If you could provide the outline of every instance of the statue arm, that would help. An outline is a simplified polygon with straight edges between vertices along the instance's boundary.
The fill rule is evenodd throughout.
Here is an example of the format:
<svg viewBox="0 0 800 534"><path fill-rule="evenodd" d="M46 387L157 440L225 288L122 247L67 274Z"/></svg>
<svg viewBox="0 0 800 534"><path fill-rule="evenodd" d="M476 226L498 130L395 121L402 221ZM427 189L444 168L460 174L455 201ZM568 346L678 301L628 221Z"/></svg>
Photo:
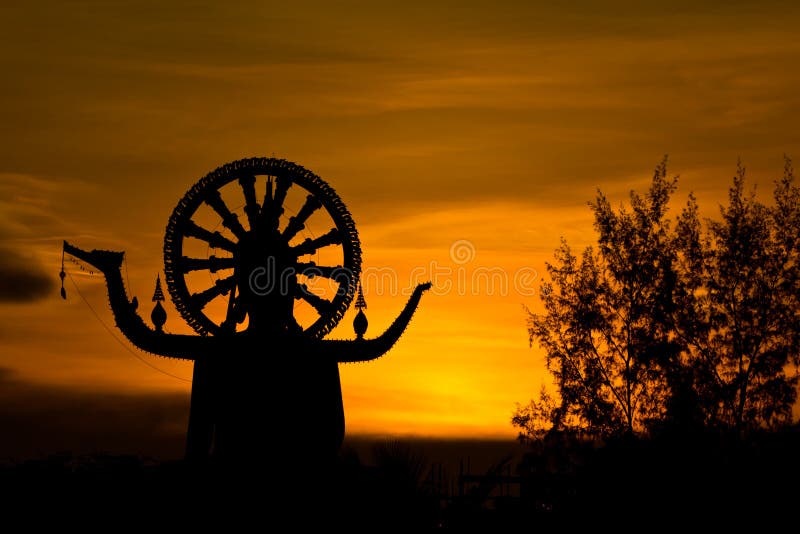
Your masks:
<svg viewBox="0 0 800 534"><path fill-rule="evenodd" d="M107 287L109 301L116 325L129 341L141 350L163 356L188 360L193 360L202 354L205 346L209 344L211 338L196 336L168 334L151 329L138 314L135 306L128 298L121 273L121 268L124 252L94 250L87 252L64 241L64 251L69 254L91 265L103 273Z"/></svg>
<svg viewBox="0 0 800 534"><path fill-rule="evenodd" d="M376 338L370 339L348 340L325 340L321 342L321 353L330 358L334 359L339 363L362 362L377 359L390 350L404 332L419 304L423 293L432 287L429 282L417 286L400 314L385 332Z"/></svg>

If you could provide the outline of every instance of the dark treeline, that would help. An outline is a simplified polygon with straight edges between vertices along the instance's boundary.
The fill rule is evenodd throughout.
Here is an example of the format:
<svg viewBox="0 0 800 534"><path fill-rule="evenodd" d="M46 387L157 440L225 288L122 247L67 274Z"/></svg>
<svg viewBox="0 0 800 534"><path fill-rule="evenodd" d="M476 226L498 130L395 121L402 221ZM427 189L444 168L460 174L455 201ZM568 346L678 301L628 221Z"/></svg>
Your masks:
<svg viewBox="0 0 800 534"><path fill-rule="evenodd" d="M258 469L230 472L211 464L200 465L182 460L157 461L121 455L55 456L0 466L0 507L7 521L18 520L27 525L102 529L167 527L234 530L260 528L294 532L344 529L349 532L498 532L610 527L617 531L658 531L669 523L697 527L700 520L717 526L755 520L762 524L782 521L796 509L800 428L786 428L776 431L751 433L747 439L728 443L702 433L689 440L662 436L646 439L626 437L609 438L602 444L562 433L531 442L520 460L514 443L443 443L434 447L421 442L381 442L360 451L345 447L334 465L322 465L313 458L286 471L279 458L273 458L277 470ZM465 466L477 454L491 460ZM446 454L444 467L436 458L437 452Z"/></svg>
<svg viewBox="0 0 800 534"><path fill-rule="evenodd" d="M519 519L518 515L499 514L490 509L498 485L483 483L482 475L511 472L511 457L519 459L524 447L512 441L405 439L358 437L349 439L333 464L311 456L298 461L275 457L249 468L239 463L234 470L215 461L160 460L133 455L106 453L81 454L62 453L21 461L0 463L0 510L8 522L12 518L32 526L51 525L108 530L175 526L182 530L218 528L227 531L262 529L292 532L344 530L350 532L403 532L469 530L476 525L494 525ZM477 475L479 483L464 487L464 475Z"/></svg>

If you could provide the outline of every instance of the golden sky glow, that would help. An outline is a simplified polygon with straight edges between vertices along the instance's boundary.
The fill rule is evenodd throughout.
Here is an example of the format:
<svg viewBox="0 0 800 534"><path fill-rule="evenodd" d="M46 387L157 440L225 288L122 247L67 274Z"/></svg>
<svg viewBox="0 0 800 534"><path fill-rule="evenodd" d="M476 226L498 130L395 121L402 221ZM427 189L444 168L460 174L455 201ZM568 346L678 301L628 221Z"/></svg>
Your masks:
<svg viewBox="0 0 800 534"><path fill-rule="evenodd" d="M656 164L668 152L671 172L681 175L678 202L693 189L709 216L723 200L740 156L765 198L782 169L784 154L800 158L799 19L796 3L671 2L664 9L619 1L559 9L550 2L404 2L401 7L381 7L375 2L134 2L23 2L0 6L0 238L3 253L0 276L20 267L57 279L62 238L82 247L125 250L130 284L148 315L155 276L162 267L163 230L177 201L196 180L223 163L245 157L275 155L303 165L331 183L348 206L360 230L365 268L394 268L399 289L407 289L418 270L440 265L475 281L475 272L504 272L509 278L508 290L479 283L426 295L401 343L379 362L341 367L348 430L352 432L482 436L515 434L508 421L515 402L529 399L547 379L540 350L529 348L522 305L537 308L539 298L514 288L514 273L541 272L563 235L578 249L593 239L587 202L598 187L621 201L629 189L645 187ZM46 297L23 303L0 300L0 367L12 369L21 380L87 390L137 392L188 391L188 384L158 373L138 362L106 333L67 280L68 301L61 301L55 285ZM371 335L382 332L408 297L366 286ZM108 325L112 325L101 279L75 275L79 288ZM151 364L189 380L192 365L143 355ZM463 240L474 246L475 258L460 265L450 257L451 244ZM351 311L330 337L352 337ZM186 331L175 309L168 305L168 330Z"/></svg>

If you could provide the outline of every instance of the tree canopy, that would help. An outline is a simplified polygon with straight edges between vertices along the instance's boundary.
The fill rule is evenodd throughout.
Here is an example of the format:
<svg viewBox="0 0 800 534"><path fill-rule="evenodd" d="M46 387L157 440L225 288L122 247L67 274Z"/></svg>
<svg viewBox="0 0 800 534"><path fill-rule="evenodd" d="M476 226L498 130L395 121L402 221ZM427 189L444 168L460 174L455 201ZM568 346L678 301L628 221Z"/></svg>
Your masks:
<svg viewBox="0 0 800 534"><path fill-rule="evenodd" d="M740 164L719 220L702 220L693 194L675 221L667 217L670 201L677 186L677 178L668 178L666 157L656 168L648 191L643 195L631 191L629 205L615 210L601 190L589 205L593 212L598 244L576 254L563 239L547 269L549 279L542 283L540 294L545 313L528 312L530 341L544 348L547 368L553 377L555 394L543 389L538 400L518 408L512 420L525 438L538 439L548 432L561 431L604 437L623 434L645 434L665 425L701 425L739 433L758 428L771 428L791 422L793 405L797 396L800 329L800 189L795 182L791 162L787 159L783 177L776 182L771 205L762 204L745 185L745 168Z"/></svg>

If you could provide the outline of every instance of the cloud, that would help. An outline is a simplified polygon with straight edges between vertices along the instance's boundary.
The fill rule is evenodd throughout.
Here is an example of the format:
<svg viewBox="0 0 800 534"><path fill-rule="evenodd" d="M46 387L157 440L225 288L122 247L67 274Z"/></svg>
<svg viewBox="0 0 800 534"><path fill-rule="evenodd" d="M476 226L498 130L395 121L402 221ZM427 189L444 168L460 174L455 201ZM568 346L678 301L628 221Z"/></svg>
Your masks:
<svg viewBox="0 0 800 534"><path fill-rule="evenodd" d="M29 382L21 379L13 369L0 367L0 428L4 437L0 442L0 459L23 459L65 451L80 454L100 452L138 454L163 458L180 457L183 451L189 404L188 394L182 393L161 393L121 394L105 391L76 390L63 387Z"/></svg>
<svg viewBox="0 0 800 534"><path fill-rule="evenodd" d="M8 247L1 247L0 252L0 302L13 303L26 303L42 299L55 289L55 274L47 274L35 258L26 256Z"/></svg>
<svg viewBox="0 0 800 534"><path fill-rule="evenodd" d="M62 214L66 206L76 204L81 197L91 191L91 186L79 180L59 179L32 174L0 172L0 273L0 303L25 303L40 300L47 296L56 294L57 276L56 262L60 260L61 239L66 236L81 235L75 224L65 220Z"/></svg>

